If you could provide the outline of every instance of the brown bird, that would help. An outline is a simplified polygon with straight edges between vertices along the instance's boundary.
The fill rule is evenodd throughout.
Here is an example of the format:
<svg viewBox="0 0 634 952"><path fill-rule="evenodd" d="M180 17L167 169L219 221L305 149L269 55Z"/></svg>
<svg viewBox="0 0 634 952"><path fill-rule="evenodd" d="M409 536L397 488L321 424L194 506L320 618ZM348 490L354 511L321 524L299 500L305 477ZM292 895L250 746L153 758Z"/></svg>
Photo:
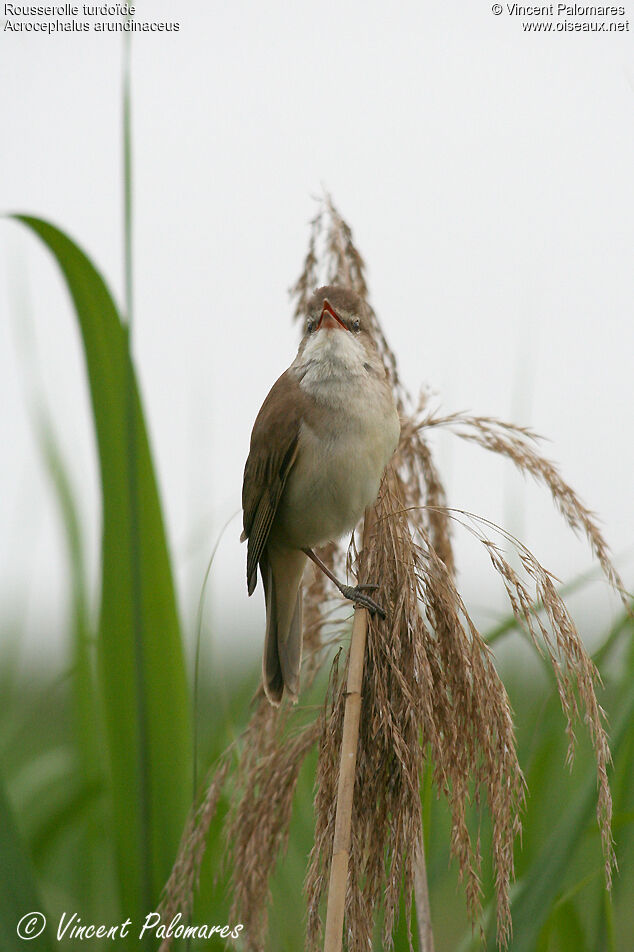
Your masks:
<svg viewBox="0 0 634 952"><path fill-rule="evenodd" d="M304 333L295 360L273 386L260 409L252 431L249 455L245 467L242 493L244 540L248 538L247 579L249 596L256 587L258 566L264 587L266 607L266 631L263 661L263 685L269 701L278 706L284 692L297 701L302 647L302 577L307 558L316 562L346 597L384 616L384 612L366 592L377 586L348 586L338 581L311 549L353 530L367 506L375 500L383 473L399 441L400 425L394 399L377 348L369 332L368 317L364 303L353 291L329 285L318 289L309 301Z"/></svg>

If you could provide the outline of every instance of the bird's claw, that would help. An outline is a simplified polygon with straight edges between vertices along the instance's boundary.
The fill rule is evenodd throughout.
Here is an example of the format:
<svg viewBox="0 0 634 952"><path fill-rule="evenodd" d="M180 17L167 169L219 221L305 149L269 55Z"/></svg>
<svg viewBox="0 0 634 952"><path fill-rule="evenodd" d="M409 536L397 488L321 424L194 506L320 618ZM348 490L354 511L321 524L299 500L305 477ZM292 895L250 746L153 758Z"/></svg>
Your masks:
<svg viewBox="0 0 634 952"><path fill-rule="evenodd" d="M378 614L382 619L386 619L386 614L383 608L374 601L369 595L365 594L365 590L374 590L379 587L376 585L359 585L355 587L346 585L342 585L340 590L344 597L354 602L354 604L365 608L372 614Z"/></svg>

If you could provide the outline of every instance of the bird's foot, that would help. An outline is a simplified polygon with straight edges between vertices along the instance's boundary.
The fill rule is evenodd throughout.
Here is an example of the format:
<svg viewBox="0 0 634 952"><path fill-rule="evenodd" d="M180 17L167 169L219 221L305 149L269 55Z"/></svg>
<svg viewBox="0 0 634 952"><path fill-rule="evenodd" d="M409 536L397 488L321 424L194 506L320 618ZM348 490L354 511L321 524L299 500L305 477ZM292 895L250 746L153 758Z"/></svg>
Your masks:
<svg viewBox="0 0 634 952"><path fill-rule="evenodd" d="M372 591L377 589L378 585L371 585L363 584L355 587L346 585L341 585L340 590L344 597L354 602L354 604L365 608L372 614L378 614L382 619L386 619L386 614L383 608L374 601L370 596L365 593L369 590Z"/></svg>

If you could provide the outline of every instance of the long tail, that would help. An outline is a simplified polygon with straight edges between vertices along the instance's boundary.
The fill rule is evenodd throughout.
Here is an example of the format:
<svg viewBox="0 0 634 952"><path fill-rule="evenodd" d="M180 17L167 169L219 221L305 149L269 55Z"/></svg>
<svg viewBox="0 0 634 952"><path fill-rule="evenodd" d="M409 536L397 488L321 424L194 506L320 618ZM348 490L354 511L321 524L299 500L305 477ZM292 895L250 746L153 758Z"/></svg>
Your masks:
<svg viewBox="0 0 634 952"><path fill-rule="evenodd" d="M302 600L301 581L306 560L305 555L300 551L275 549L265 553L259 564L264 587L266 607L266 631L262 670L264 690L270 702L276 706L280 704L284 689L293 701L297 700L299 691L302 648Z"/></svg>

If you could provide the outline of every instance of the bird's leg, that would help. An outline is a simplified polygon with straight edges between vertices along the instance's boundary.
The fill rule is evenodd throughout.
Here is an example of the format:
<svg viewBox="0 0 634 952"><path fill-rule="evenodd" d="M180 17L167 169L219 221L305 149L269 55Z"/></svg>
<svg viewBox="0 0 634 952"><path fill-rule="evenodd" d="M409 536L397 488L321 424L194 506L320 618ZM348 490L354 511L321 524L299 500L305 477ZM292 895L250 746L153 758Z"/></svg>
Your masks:
<svg viewBox="0 0 634 952"><path fill-rule="evenodd" d="M369 595L365 594L365 592L377 589L377 585L364 584L355 586L350 586L340 582L327 566L315 553L311 548L303 548L302 550L324 573L335 585L344 597L365 608L372 614L377 614L385 620L386 614L382 607L375 602Z"/></svg>

